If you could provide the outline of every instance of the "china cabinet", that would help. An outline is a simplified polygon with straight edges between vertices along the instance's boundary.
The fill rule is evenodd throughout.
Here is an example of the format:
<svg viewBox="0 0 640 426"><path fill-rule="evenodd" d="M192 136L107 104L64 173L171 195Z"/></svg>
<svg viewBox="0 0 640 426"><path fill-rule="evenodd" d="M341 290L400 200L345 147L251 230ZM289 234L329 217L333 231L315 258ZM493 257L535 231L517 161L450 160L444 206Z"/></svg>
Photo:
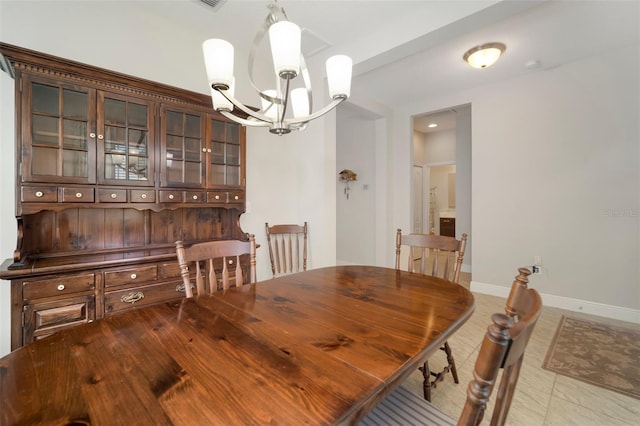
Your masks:
<svg viewBox="0 0 640 426"><path fill-rule="evenodd" d="M245 154L246 138L244 128L213 111L209 96L176 88L10 45L0 43L0 53L11 62L15 73L16 101L16 222L18 238L13 258L5 261L0 270L0 278L11 282L12 350L63 328L144 306L185 296L173 242L180 239L187 244L212 239L249 239L239 226L240 215L245 211Z"/></svg>

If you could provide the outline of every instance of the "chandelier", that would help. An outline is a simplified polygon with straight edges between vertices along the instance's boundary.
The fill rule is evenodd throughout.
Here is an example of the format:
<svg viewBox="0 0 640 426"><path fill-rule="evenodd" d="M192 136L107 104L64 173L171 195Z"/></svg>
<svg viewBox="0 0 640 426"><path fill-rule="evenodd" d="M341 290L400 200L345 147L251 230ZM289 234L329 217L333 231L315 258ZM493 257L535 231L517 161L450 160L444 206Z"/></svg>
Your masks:
<svg viewBox="0 0 640 426"><path fill-rule="evenodd" d="M352 61L348 56L338 55L330 57L326 62L326 68L329 94L332 100L322 109L312 113L312 95L310 77L301 50L301 30L297 25L289 21L283 8L277 4L277 0L273 0L267 7L269 12L262 26L255 35L250 51L248 63L250 83L260 96L261 110L255 111L234 98L235 80L233 72L234 64L234 47L228 42L221 39L208 39L203 44L204 60L214 109L229 118L245 126L269 127L271 133L281 135L289 133L293 130L304 130L308 122L327 113L349 97L352 71ZM263 90L258 89L253 80L253 65L257 48L268 31L275 74L275 87ZM304 87L293 88L292 81L298 76L302 76Z"/></svg>

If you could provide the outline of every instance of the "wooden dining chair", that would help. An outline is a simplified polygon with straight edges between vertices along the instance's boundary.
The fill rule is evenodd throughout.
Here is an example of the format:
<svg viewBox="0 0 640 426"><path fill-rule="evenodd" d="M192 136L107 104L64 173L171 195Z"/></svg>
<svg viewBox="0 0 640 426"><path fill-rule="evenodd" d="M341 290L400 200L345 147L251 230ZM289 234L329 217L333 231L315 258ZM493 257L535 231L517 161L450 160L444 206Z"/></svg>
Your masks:
<svg viewBox="0 0 640 426"><path fill-rule="evenodd" d="M273 277L307 270L307 262L308 226L306 221L304 225L286 224L282 224L270 226L266 222L265 225L271 266Z"/></svg>
<svg viewBox="0 0 640 426"><path fill-rule="evenodd" d="M506 314L497 313L492 316L492 320L483 339L473 372L473 378L468 385L466 402L458 419L454 419L441 412L429 402L401 386L391 393L357 424L362 426L377 425L405 425L410 424L476 426L482 421L501 368L503 372L497 392L490 425L504 425L510 408L521 368L526 347L542 309L542 301L538 291L528 288L529 269L521 268L513 283L505 308Z"/></svg>
<svg viewBox="0 0 640 426"><path fill-rule="evenodd" d="M249 241L231 240L220 240L197 243L187 247L180 241L176 241L176 251L185 290L186 297L193 297L193 291L190 276L190 266L195 266L196 289L198 294L204 294L207 286L211 293L221 289L225 290L232 286L242 286L245 282L245 274L241 265L241 256L248 256L249 276L246 282L251 283L256 282L256 246L254 234L249 234ZM204 276L206 276L206 286Z"/></svg>
<svg viewBox="0 0 640 426"><path fill-rule="evenodd" d="M453 237L430 234L403 234L399 228L396 235L396 269L401 269L401 261L402 245L407 247L406 259L407 271L438 277L458 284L467 240L467 234L462 234L460 241ZM425 399L431 402L431 388L435 388L438 382L442 381L447 373L451 372L455 383L459 383L455 361L449 344L446 341L440 349L446 354L447 364L440 372L434 372L430 370L429 362L427 359L420 368L424 378L423 386Z"/></svg>

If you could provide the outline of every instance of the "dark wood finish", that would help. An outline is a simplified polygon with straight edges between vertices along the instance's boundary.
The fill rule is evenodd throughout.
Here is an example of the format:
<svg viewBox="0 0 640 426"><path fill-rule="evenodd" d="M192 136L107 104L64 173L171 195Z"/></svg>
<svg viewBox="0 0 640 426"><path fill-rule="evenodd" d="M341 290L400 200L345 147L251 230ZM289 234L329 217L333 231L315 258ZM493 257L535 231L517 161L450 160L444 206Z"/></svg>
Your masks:
<svg viewBox="0 0 640 426"><path fill-rule="evenodd" d="M0 360L0 424L40 423L45 424L237 424L348 424L356 421L387 395L469 318L475 305L472 293L460 286L452 286L443 280L386 268L363 266L343 266L322 268L136 310L63 331L15 351Z"/></svg>
<svg viewBox="0 0 640 426"><path fill-rule="evenodd" d="M229 289L232 283L235 287L248 283L256 283L256 246L254 234L249 234L249 242L233 240L202 242L186 247L182 241L176 241L176 251L184 286L186 297L193 297L190 267L195 271L197 294L204 294L208 291L212 292ZM242 271L241 256L248 256L249 274ZM206 276L206 285L202 276ZM200 266L204 262L204 269Z"/></svg>
<svg viewBox="0 0 640 426"><path fill-rule="evenodd" d="M477 426L482 422L491 394L497 382L500 369L504 369L496 397L490 425L504 425L512 400L527 344L542 310L541 297L535 289L528 288L528 278L530 271L525 268L519 268L517 276L513 283L505 309L507 315L500 313L494 314L483 340L474 368L473 377L467 389L467 398L457 422L457 426ZM457 421L449 417L427 402L405 389L399 388L390 395L360 422L358 426L379 425L382 418L382 424L391 425L419 424L430 425L454 425Z"/></svg>
<svg viewBox="0 0 640 426"><path fill-rule="evenodd" d="M245 210L245 183L246 137L244 128L212 110L210 97L14 46L0 43L0 53L12 63L16 78L16 216L18 238L13 259L0 267L0 278L12 281L12 350L38 337L37 328L22 326L45 315L52 319L49 305L70 306L68 316L88 321L141 306L184 297L184 289L175 289L181 284L180 276L162 277L159 261L176 262L174 242L182 239L187 244L213 240L248 240L248 235L240 229L240 216ZM197 144L188 119L180 131L167 131L168 113L176 111L190 117L199 117ZM94 286L89 290L75 288L72 277L83 273L96 275ZM47 294L49 282L59 280L67 289L54 295ZM198 155L199 168L181 169L178 161L194 159ZM191 176L199 176L195 184L186 179L171 180L176 176ZM89 298L81 309L76 301L78 297ZM77 321L68 320L55 329L74 325Z"/></svg>
<svg viewBox="0 0 640 426"><path fill-rule="evenodd" d="M408 246L407 267L409 272L416 272L442 278L456 284L459 282L459 277L466 246L467 234L463 234L461 239L457 240L453 237L429 234L403 234L399 228L396 235L396 269L401 269L401 246ZM446 341L440 349L445 353L447 364L440 372L430 371L428 359L420 368L424 378L423 387L424 397L427 401L431 401L431 389L436 387L438 382L442 381L447 373L451 372L455 384L459 383L455 361L449 344ZM421 266L416 271L416 263Z"/></svg>
<svg viewBox="0 0 640 426"><path fill-rule="evenodd" d="M272 273L274 277L279 275L297 272L306 271L307 265L308 224L304 221L304 225L284 224L269 226L268 222L265 225Z"/></svg>
<svg viewBox="0 0 640 426"><path fill-rule="evenodd" d="M444 236L455 237L455 227L456 219L454 218L440 218L440 235Z"/></svg>

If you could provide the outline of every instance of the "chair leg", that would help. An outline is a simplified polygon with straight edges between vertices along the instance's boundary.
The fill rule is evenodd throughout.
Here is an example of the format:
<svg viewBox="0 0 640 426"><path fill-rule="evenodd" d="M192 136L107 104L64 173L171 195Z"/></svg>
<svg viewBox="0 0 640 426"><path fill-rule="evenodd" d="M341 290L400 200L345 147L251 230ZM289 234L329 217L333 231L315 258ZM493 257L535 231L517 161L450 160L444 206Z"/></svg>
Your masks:
<svg viewBox="0 0 640 426"><path fill-rule="evenodd" d="M428 360L424 362L423 367L419 367L419 370L422 372L424 381L423 382L423 389L424 399L429 402L431 402L431 380L430 382L431 373L428 364Z"/></svg>
<svg viewBox="0 0 640 426"><path fill-rule="evenodd" d="M448 364L449 364L452 375L455 383L458 384L459 382L455 361L450 347L448 343L449 342L445 342L443 348L442 348L444 351L446 355Z"/></svg>

